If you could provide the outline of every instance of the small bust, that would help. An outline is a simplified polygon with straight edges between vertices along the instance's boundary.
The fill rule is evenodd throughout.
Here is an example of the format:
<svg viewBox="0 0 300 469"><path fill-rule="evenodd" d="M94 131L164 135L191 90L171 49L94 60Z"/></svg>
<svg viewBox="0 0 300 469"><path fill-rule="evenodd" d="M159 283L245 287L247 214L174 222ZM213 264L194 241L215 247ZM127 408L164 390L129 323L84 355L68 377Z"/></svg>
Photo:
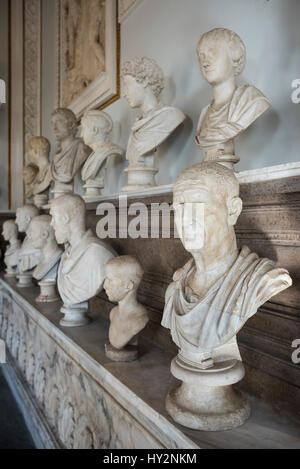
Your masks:
<svg viewBox="0 0 300 469"><path fill-rule="evenodd" d="M76 195L67 194L51 201L50 209L50 213L52 217L52 224L58 244L65 244L66 249L61 259L58 272L58 290L66 308L64 312L67 316L67 310L71 310L73 306L83 304L96 295L102 290L105 277L105 266L108 260L115 256L115 252L107 245L94 236L91 230L87 230L86 225L86 213L85 202L80 196ZM78 325L85 319L82 317L75 321L70 320L70 326ZM68 326L68 317L66 317L63 325ZM87 307L86 303L83 309Z"/></svg>
<svg viewBox="0 0 300 469"><path fill-rule="evenodd" d="M34 189L34 183L39 171L38 167L34 164L30 163L23 168L23 178L24 184L29 187L28 188L26 192L26 199L30 201L33 195Z"/></svg>
<svg viewBox="0 0 300 469"><path fill-rule="evenodd" d="M146 326L149 320L148 313L145 307L137 302L137 291L143 276L143 270L139 262L133 256L121 256L113 259L108 262L106 266L106 272L104 288L110 301L118 303L118 306L112 309L110 315L110 320L109 337L110 345L117 349L115 352L107 347L106 351L110 351L110 358L117 357L117 362L121 355L116 352L124 350L125 357L127 353L126 346L130 344ZM138 355L135 352L134 357Z"/></svg>
<svg viewBox="0 0 300 469"><path fill-rule="evenodd" d="M205 162L190 167L180 174L174 186L174 196L175 222L179 235L184 247L192 256L188 263L176 272L166 294L166 303L162 322L163 326L170 329L174 341L179 348L181 359L201 368L202 358L215 357L224 352L223 346L236 339L236 335L250 317L256 313L258 308L272 297L290 286L293 282L285 269L275 267L275 263L268 259L262 259L245 246L238 250L234 228L242 209L242 202L239 196L239 185L233 171L217 163Z"/></svg>
<svg viewBox="0 0 300 469"><path fill-rule="evenodd" d="M31 222L27 231L27 236L31 243L33 248L41 251L41 255L40 260L33 272L33 277L40 282L41 292L39 296L36 300L38 302L48 302L57 301L58 297L55 290L58 266L63 251L58 246L55 237L54 231L51 225L51 217L48 215L41 215L34 218Z"/></svg>
<svg viewBox="0 0 300 469"><path fill-rule="evenodd" d="M63 193L66 191L70 192L70 187L65 189L64 184L71 184L76 174L85 162L92 150L84 144L81 138L76 137L78 127L76 116L70 109L64 108L58 108L53 112L51 121L54 135L59 144L58 148L51 166L51 175L55 183L54 193Z"/></svg>
<svg viewBox="0 0 300 469"><path fill-rule="evenodd" d="M34 179L33 184L33 195L45 194L51 183L51 178L49 157L50 153L51 147L49 140L44 137L40 136L41 137L34 137L30 139L28 144L29 150L29 156L31 163L37 167L38 171Z"/></svg>
<svg viewBox="0 0 300 469"><path fill-rule="evenodd" d="M9 244L5 252L4 261L7 267L6 274L8 276L15 276L16 272L15 268L18 264L19 252L21 246L21 242L18 238L18 228L14 220L8 220L3 223L3 230L2 235L5 241L7 241Z"/></svg>
<svg viewBox="0 0 300 469"><path fill-rule="evenodd" d="M160 95L165 85L163 72L156 62L152 59L142 57L138 57L124 63L121 72L124 85L124 95L127 99L129 104L132 108L140 108L142 115L132 127L127 149L126 157L129 162L129 167L146 166L145 158L152 155L156 150L175 130L185 119L185 115L177 108L163 105L160 100Z"/></svg>
<svg viewBox="0 0 300 469"><path fill-rule="evenodd" d="M247 128L270 107L268 100L258 89L250 85L237 86L235 77L242 73L246 63L246 48L240 37L231 30L220 28L216 28L202 35L198 45L197 51L202 74L205 80L213 87L213 100L210 105L204 108L201 114L195 139L197 144L205 153L204 160L220 162L232 168L233 163L237 163L239 159L234 153L234 138Z"/></svg>
<svg viewBox="0 0 300 469"><path fill-rule="evenodd" d="M99 188L103 187L104 178L100 178L101 172L104 173L106 169L108 159L113 156L123 154L123 150L119 147L111 142L111 134L113 127L113 123L111 117L106 113L102 111L92 110L85 113L81 121L82 129L82 137L86 145L88 145L93 151L88 158L83 167L81 173L83 182L86 182L87 186L94 186L98 180Z"/></svg>
<svg viewBox="0 0 300 469"><path fill-rule="evenodd" d="M32 270L38 263L40 259L40 250L33 247L31 242L26 235L22 244L21 249L19 253L19 269L20 273ZM17 209L16 214L16 222L18 229L20 233L26 233L29 227L31 222L35 217L39 215L39 211L37 207L28 203L27 205Z"/></svg>

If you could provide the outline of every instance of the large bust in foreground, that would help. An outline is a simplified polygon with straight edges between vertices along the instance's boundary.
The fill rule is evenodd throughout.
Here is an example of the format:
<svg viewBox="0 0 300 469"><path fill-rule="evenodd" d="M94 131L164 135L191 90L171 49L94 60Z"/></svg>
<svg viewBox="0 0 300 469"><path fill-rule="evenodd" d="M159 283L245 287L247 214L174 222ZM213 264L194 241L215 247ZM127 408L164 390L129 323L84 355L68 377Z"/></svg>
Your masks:
<svg viewBox="0 0 300 469"><path fill-rule="evenodd" d="M217 28L202 35L197 50L202 74L205 80L212 86L213 94L213 100L201 113L196 136L196 142L205 153L204 161L215 161L232 164L240 160L234 153L234 138L248 127L262 114L269 108L270 104L262 92L253 86L247 85L237 86L235 77L242 73L246 63L246 51L244 43L236 33L227 29Z"/></svg>

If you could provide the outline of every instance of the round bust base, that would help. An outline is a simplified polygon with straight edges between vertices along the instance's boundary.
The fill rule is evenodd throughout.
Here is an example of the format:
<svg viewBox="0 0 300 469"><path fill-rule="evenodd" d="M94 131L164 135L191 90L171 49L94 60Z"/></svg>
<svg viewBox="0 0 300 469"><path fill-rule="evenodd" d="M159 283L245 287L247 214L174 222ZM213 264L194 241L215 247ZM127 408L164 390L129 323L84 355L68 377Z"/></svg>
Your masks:
<svg viewBox="0 0 300 469"><path fill-rule="evenodd" d="M33 286L32 278L32 274L30 273L25 273L17 275L18 280L17 287L20 288L28 288Z"/></svg>
<svg viewBox="0 0 300 469"><path fill-rule="evenodd" d="M56 291L56 282L43 282L43 281L39 283L40 289L40 294L36 299L35 301L39 303L49 303L59 301L60 299Z"/></svg>
<svg viewBox="0 0 300 469"><path fill-rule="evenodd" d="M250 415L250 407L248 402L238 391L234 390L232 386L212 387L195 385L188 383L182 383L181 385L168 393L166 400L166 410L175 422L192 429L206 431L221 431L233 429L243 425Z"/></svg>
<svg viewBox="0 0 300 469"><path fill-rule="evenodd" d="M60 311L64 314L64 318L60 320L60 325L64 327L80 327L88 325L91 321L86 315L87 313L87 307L79 307L79 305L66 306L64 305L61 309Z"/></svg>
<svg viewBox="0 0 300 469"><path fill-rule="evenodd" d="M39 208L40 208L48 203L48 194L37 194L39 195L35 195L33 201L35 206Z"/></svg>
<svg viewBox="0 0 300 469"><path fill-rule="evenodd" d="M4 275L5 278L15 278L17 274L15 273L17 272L6 270L6 273Z"/></svg>
<svg viewBox="0 0 300 469"><path fill-rule="evenodd" d="M156 186L155 176L159 170L157 168L149 167L128 167L125 171L128 175L128 181L127 185L122 188L122 192L134 192L146 189L149 189Z"/></svg>
<svg viewBox="0 0 300 469"><path fill-rule="evenodd" d="M133 345L128 345L122 349L117 349L114 347L109 343L108 343L106 344L105 345L105 351L107 358L108 358L113 361L118 362L128 362L135 361L138 357L138 347Z"/></svg>
<svg viewBox="0 0 300 469"><path fill-rule="evenodd" d="M234 389L232 385L243 379L245 372L244 367L241 361L234 359L216 363L208 369L200 369L185 362L183 357L179 355L173 359L171 366L171 372L173 376L182 381L181 385L170 391L166 399L166 409L173 420L188 428L206 431L220 431L232 429L240 426L250 417L250 407L247 400L239 392Z"/></svg>

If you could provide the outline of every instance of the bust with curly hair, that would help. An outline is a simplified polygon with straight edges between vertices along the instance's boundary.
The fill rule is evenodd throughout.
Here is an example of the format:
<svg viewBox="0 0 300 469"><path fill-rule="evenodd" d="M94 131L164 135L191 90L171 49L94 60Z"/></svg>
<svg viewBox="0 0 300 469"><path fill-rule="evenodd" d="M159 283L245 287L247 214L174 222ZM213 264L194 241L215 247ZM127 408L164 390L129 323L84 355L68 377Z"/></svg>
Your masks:
<svg viewBox="0 0 300 469"><path fill-rule="evenodd" d="M244 70L246 63L246 48L240 37L232 31L222 28L216 28L203 34L198 44L197 50L201 71L204 78L213 88L213 100L210 105L204 108L201 114L196 135L196 143L205 153L204 161L214 161L223 163L227 166L232 168L234 163L238 163L239 159L234 153L234 138L248 127L270 107L268 100L258 89L250 85L237 86L236 77Z"/></svg>
<svg viewBox="0 0 300 469"><path fill-rule="evenodd" d="M128 184L122 191L132 191L150 187L156 185L154 177L158 170L156 169L154 155L157 149L175 130L185 119L185 116L182 111L174 107L164 105L160 100L160 96L165 84L163 72L155 60L143 57L138 57L124 63L122 67L121 74L124 86L124 96L132 108L140 108L141 112L141 116L135 123L132 128L128 143L126 157L129 162L129 167L125 171L128 175Z"/></svg>

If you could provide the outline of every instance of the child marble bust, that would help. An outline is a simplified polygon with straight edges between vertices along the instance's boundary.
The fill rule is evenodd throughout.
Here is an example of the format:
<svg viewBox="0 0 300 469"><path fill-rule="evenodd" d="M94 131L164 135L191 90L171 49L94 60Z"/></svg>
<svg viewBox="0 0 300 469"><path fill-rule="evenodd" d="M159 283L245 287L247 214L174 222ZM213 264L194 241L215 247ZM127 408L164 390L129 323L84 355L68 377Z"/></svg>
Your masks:
<svg viewBox="0 0 300 469"><path fill-rule="evenodd" d="M110 315L109 344L106 344L106 355L111 359L115 361L132 361L136 359L138 355L137 342L137 336L145 327L149 320L148 313L145 307L137 302L137 291L143 276L143 271L139 262L133 256L121 256L109 261L106 266L106 275L104 284L104 288L110 301L118 303L118 306L112 309Z"/></svg>
<svg viewBox="0 0 300 469"><path fill-rule="evenodd" d="M89 319L86 315L88 308L88 300L95 296L102 290L105 277L105 264L116 255L115 251L110 247L93 235L92 231L86 229L86 213L85 202L80 196L76 195L67 194L51 201L50 212L52 219L51 223L54 229L56 239L58 244L65 244L65 250L62 256L58 271L58 289L64 305L61 311L65 316L60 323L66 327L75 327L85 325L89 323Z"/></svg>
<svg viewBox="0 0 300 469"><path fill-rule="evenodd" d="M19 251L21 246L21 242L18 238L18 228L14 220L9 220L3 223L3 230L2 234L5 241L8 241L9 244L5 252L4 262L7 267L5 277L15 277L17 272L16 268L18 264L19 255Z"/></svg>
<svg viewBox="0 0 300 469"><path fill-rule="evenodd" d="M124 63L121 73L124 85L124 95L127 99L130 106L141 110L141 117L137 119L131 130L127 148L126 158L129 162L129 166L125 171L128 175L128 184L122 191L133 191L154 186L156 185L154 177L158 170L155 164L155 153L157 149L176 129L185 119L185 116L182 111L174 107L163 105L159 97L165 86L163 72L156 62L152 59L142 57L138 57Z"/></svg>
<svg viewBox="0 0 300 469"><path fill-rule="evenodd" d="M85 183L86 194L82 197L86 200L101 195L101 189L104 187L105 181L106 170L108 159L116 155L123 155L123 150L122 149L110 141L110 136L113 129L113 123L111 117L106 113L102 111L92 110L85 113L81 121L82 131L82 137L86 145L88 145L93 151L88 158L81 171L82 179Z"/></svg>
<svg viewBox="0 0 300 469"><path fill-rule="evenodd" d="M51 225L51 217L48 215L42 215L34 218L30 224L27 233L28 238L31 242L33 248L41 250L41 256L40 261L33 271L33 277L39 281L39 285L41 289L40 295L36 299L37 302L53 302L58 300L59 298L56 292L56 286L57 272L60 259L62 255L62 250L59 248L55 239L54 231Z"/></svg>
<svg viewBox="0 0 300 469"><path fill-rule="evenodd" d="M205 153L204 160L220 162L232 168L234 163L238 163L239 159L234 153L234 138L249 127L249 126L271 106L263 93L253 86L249 85L237 86L235 77L242 73L246 63L246 48L240 37L231 30L220 28L216 28L202 35L198 45L197 51L202 74L205 80L212 86L213 94L213 100L210 105L204 108L201 114L195 139L197 144Z"/></svg>

